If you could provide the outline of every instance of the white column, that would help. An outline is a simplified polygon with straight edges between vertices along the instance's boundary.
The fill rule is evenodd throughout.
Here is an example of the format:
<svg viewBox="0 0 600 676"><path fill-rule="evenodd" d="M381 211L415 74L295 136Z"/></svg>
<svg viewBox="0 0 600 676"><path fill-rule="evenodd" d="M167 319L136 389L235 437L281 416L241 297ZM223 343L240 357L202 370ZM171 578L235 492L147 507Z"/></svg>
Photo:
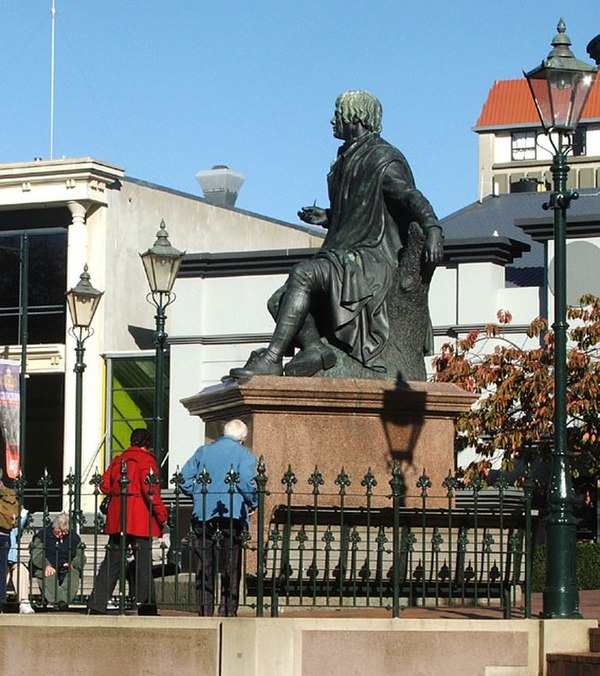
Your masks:
<svg viewBox="0 0 600 676"><path fill-rule="evenodd" d="M74 471L75 457L75 414L76 380L74 370L76 359L75 349L76 343L73 337L66 333L65 342L65 378L63 478ZM67 250L67 268L66 291L76 286L87 261L88 243L86 220L86 205L74 201L66 203L73 217L68 229ZM64 510L68 509L67 486L65 488ZM67 308L67 327L71 327L71 320Z"/></svg>
<svg viewBox="0 0 600 676"><path fill-rule="evenodd" d="M87 262L87 253L88 247L86 221L86 213L87 209L85 205L79 202L69 202L67 204L72 216L72 221L68 231L67 268L67 290L76 285L84 266Z"/></svg>

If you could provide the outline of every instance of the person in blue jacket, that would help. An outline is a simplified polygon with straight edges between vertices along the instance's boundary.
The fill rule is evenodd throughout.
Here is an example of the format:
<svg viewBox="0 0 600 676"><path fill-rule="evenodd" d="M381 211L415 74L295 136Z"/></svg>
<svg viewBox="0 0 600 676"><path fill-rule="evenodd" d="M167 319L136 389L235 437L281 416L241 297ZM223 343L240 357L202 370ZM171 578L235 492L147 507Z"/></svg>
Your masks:
<svg viewBox="0 0 600 676"><path fill-rule="evenodd" d="M255 480L256 472L256 457L245 445L248 433L247 426L240 420L235 419L226 423L223 436L211 444L200 446L182 468L182 491L193 497L192 528L195 534L194 549L196 556L196 597L199 616L211 616L214 612L214 601L217 571L220 575L220 603L218 611L220 616L236 616L239 602L239 590L241 571L241 548L242 534L249 524L249 518L257 504Z"/></svg>

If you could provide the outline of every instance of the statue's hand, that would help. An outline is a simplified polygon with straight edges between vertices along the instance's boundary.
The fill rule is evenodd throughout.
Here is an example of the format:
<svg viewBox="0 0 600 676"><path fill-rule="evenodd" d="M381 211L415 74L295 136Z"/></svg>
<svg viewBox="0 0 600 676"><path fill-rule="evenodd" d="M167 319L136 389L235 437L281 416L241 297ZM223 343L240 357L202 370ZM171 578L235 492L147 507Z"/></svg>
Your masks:
<svg viewBox="0 0 600 676"><path fill-rule="evenodd" d="M427 231L426 241L424 247L424 254L425 262L436 264L442 261L443 255L443 239L442 230L437 227L430 227Z"/></svg>
<svg viewBox="0 0 600 676"><path fill-rule="evenodd" d="M327 227L328 222L326 210L322 208L314 206L305 206L298 213L299 218L303 221L310 224L324 226L322 227Z"/></svg>

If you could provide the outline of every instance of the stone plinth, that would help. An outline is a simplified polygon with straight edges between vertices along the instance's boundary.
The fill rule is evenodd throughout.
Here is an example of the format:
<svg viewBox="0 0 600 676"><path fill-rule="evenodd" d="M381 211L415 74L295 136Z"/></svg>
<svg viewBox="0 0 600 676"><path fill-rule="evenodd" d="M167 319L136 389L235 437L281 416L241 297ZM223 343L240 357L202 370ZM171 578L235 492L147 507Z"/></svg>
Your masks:
<svg viewBox="0 0 600 676"><path fill-rule="evenodd" d="M320 503L339 504L338 489L334 481L343 467L353 484L347 488L346 504L365 504L365 489L360 483L370 468L377 481L375 504L389 504L389 482L394 461L398 461L405 486L405 506L420 506L420 492L416 485L419 476L425 471L432 481L427 506L446 506L447 502L442 484L449 471L454 469L454 422L457 416L469 409L476 397L451 384L412 382L399 387L391 381L347 379L256 376L244 384L233 381L208 388L193 396L180 400L192 415L198 415L206 422L207 442L220 437L225 421L238 417L248 424L250 432L248 444L258 456L263 456L266 464L271 504L286 503L281 479L290 465L298 480L294 487L296 505L301 503L299 493L305 493L304 504L312 504L312 490L307 480L317 466L324 479L319 498Z"/></svg>

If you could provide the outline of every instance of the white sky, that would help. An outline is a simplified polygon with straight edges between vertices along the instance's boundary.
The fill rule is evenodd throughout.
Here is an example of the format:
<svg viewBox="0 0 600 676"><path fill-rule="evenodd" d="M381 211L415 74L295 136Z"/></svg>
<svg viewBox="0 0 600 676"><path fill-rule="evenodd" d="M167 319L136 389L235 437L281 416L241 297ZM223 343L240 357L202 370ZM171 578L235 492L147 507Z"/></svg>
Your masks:
<svg viewBox="0 0 600 676"><path fill-rule="evenodd" d="M54 157L91 157L120 166L130 176L199 195L195 172L223 163L247 177L236 206L265 215L297 223L296 210L304 204L326 204L326 174L338 146L329 124L336 96L346 89L368 89L381 99L384 110L382 135L405 153L420 187L441 218L477 199L477 136L471 131L494 79L517 79L547 56L558 20L563 15L576 57L587 61L586 44L600 32L600 1L594 0L527 2L512 0L344 0L56 0L56 34ZM50 157L51 0L0 0L0 163Z"/></svg>

